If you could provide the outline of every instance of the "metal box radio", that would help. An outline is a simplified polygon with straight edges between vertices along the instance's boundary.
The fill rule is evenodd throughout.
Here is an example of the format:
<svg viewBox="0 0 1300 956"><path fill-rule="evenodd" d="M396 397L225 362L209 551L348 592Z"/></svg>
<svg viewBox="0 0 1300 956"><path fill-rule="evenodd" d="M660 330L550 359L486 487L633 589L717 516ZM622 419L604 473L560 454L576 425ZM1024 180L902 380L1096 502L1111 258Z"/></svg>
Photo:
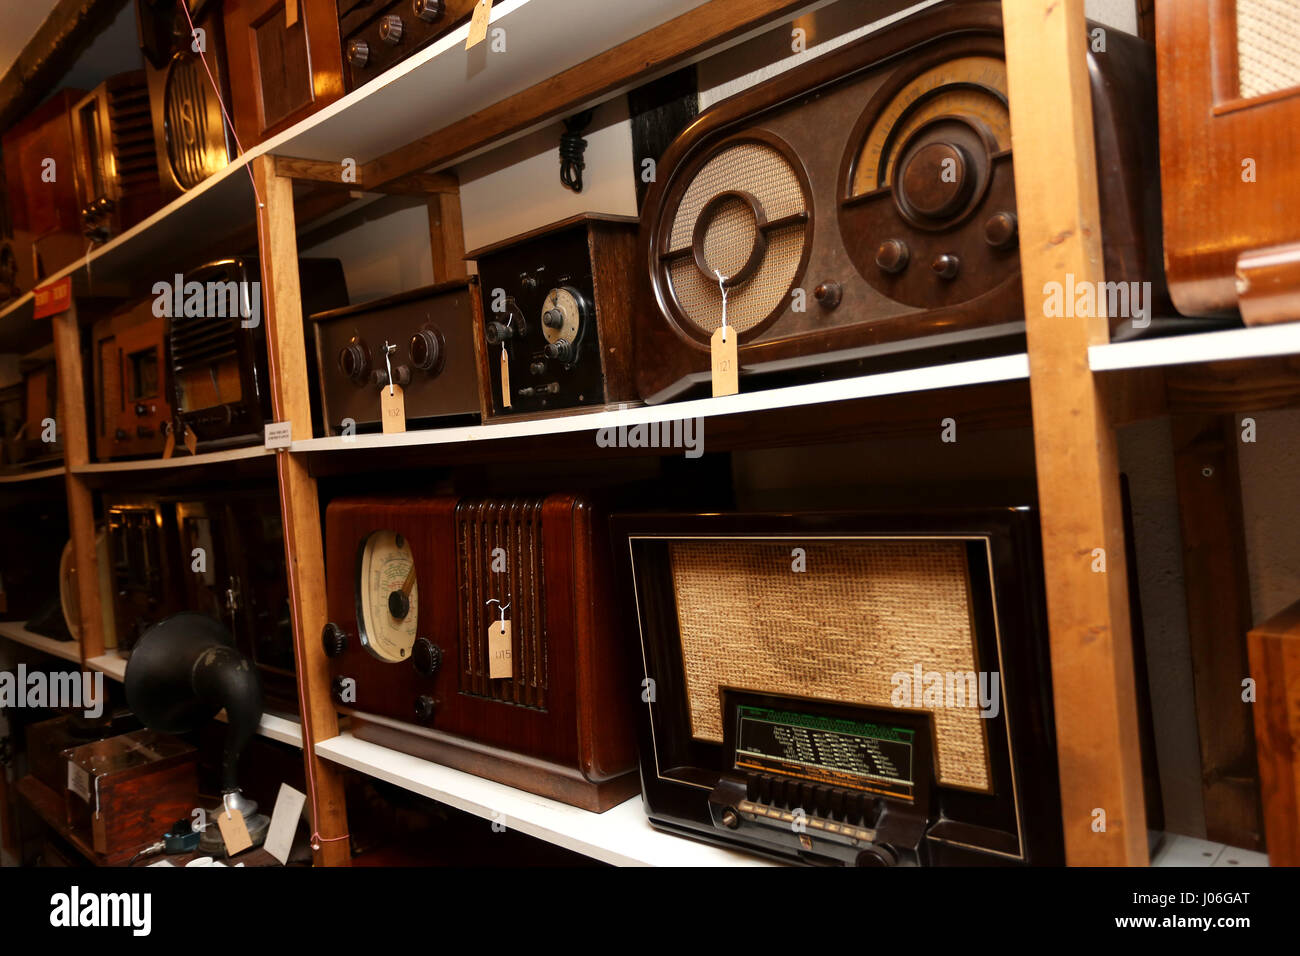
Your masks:
<svg viewBox="0 0 1300 956"><path fill-rule="evenodd" d="M246 150L278 133L344 95L344 86L338 16L334 0L223 0L223 21L232 103L230 111L240 145Z"/></svg>
<svg viewBox="0 0 1300 956"><path fill-rule="evenodd" d="M136 225L161 207L162 199L147 82L143 71L136 70L110 77L74 106L72 115L82 230L86 238L101 243Z"/></svg>
<svg viewBox="0 0 1300 956"><path fill-rule="evenodd" d="M348 419L359 433L380 429L380 389L389 383L390 369L393 382L402 387L408 425L479 414L480 400L475 364L474 333L474 302L477 296L477 279L454 280L374 301L312 315L325 430L334 435L342 432Z"/></svg>
<svg viewBox="0 0 1300 956"><path fill-rule="evenodd" d="M339 23L348 88L354 89L407 58L468 19L478 0L337 0Z"/></svg>
<svg viewBox="0 0 1300 956"><path fill-rule="evenodd" d="M979 2L932 7L727 99L701 114L666 151L643 206L639 271L649 275L653 295L635 326L638 392L648 403L670 399L710 379L710 335L722 325L724 288L727 325L738 333L741 380L766 373L775 382L839 375L910 361L925 363L1024 349L1023 315L1010 123L1000 4ZM1159 299L1161 282L1156 143L1149 126L1155 95L1151 50L1135 37L1108 30L1108 53L1089 55L1107 281L1152 283L1152 297ZM1117 316L1111 319L1116 334L1129 327ZM1147 299L1148 316L1160 308Z"/></svg>
<svg viewBox="0 0 1300 956"><path fill-rule="evenodd" d="M200 445L208 446L262 440L264 424L272 420L265 324L263 320L259 261L254 258L229 258L208 263L183 276L183 288L202 295L202 306L192 305L187 291L178 310L174 304L166 323L172 401L177 428L190 428ZM305 259L298 261L304 315L313 309L332 308L347 302L346 284L341 263L334 259Z"/></svg>
<svg viewBox="0 0 1300 956"><path fill-rule="evenodd" d="M94 389L94 409L95 454L100 461L121 457L159 455L164 449L166 437L173 424L167 377L165 319L154 314L153 299L146 299L95 322L92 328L91 342Z"/></svg>
<svg viewBox="0 0 1300 956"><path fill-rule="evenodd" d="M600 406L635 400L632 355L632 318L634 302L627 285L634 275L635 231L632 219L587 214L578 216L466 254L477 263L482 301L476 337L480 374L485 390L484 418L541 413L583 406Z"/></svg>
<svg viewBox="0 0 1300 956"><path fill-rule="evenodd" d="M326 552L330 622L322 635L338 704L353 713L353 734L361 738L593 811L602 811L630 797L637 789L632 703L636 700L623 641L617 640L612 601L612 571L604 516L587 500L563 493L543 497L479 499L449 497L337 499L326 510Z"/></svg>
<svg viewBox="0 0 1300 956"><path fill-rule="evenodd" d="M620 515L612 519L632 656L644 662L640 731L643 797L651 823L663 829L794 861L844 865L1061 864L1063 856L1048 647L1035 515L1026 508L925 514Z"/></svg>
<svg viewBox="0 0 1300 956"><path fill-rule="evenodd" d="M140 43L144 56L156 156L163 202L170 201L224 167L237 155L237 146L222 114L221 97L229 101L227 72L221 18L221 0L188 0L189 15L173 0L135 0ZM190 25L203 36L202 53L196 50L197 40Z"/></svg>
<svg viewBox="0 0 1300 956"><path fill-rule="evenodd" d="M179 592L179 571L189 563L182 564L176 528L174 507L162 498L106 496L104 507L109 550L112 566L113 608L118 651L126 656L148 628L185 607Z"/></svg>

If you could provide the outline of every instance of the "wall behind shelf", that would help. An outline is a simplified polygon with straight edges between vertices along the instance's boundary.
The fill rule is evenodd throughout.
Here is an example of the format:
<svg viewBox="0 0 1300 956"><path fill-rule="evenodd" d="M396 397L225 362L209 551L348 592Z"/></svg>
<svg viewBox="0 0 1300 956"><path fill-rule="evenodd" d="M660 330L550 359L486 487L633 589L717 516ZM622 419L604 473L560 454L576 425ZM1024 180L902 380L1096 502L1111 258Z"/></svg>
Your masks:
<svg viewBox="0 0 1300 956"><path fill-rule="evenodd" d="M1253 617L1256 624L1263 622L1300 598L1300 408L1250 414L1256 420L1256 442L1239 445L1239 458ZM1238 435L1241 431L1242 415L1238 415Z"/></svg>

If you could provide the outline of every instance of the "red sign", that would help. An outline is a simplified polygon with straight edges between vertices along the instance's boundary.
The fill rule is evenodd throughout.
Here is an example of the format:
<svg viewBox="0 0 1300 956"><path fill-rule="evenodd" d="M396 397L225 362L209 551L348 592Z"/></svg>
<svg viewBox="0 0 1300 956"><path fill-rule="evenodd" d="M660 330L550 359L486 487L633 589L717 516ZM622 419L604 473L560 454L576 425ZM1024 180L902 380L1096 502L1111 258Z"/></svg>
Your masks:
<svg viewBox="0 0 1300 956"><path fill-rule="evenodd" d="M35 306L33 319L42 319L66 311L72 304L71 287L71 276L66 276L56 282L36 289L34 295Z"/></svg>

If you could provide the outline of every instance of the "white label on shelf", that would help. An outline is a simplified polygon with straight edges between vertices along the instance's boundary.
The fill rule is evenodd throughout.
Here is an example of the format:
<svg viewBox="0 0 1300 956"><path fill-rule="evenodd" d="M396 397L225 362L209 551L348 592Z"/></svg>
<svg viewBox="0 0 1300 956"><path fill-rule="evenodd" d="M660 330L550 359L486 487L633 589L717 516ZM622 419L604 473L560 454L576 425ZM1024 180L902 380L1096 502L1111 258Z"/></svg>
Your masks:
<svg viewBox="0 0 1300 956"><path fill-rule="evenodd" d="M292 440L292 422L277 422L265 425L265 448L270 449L290 448Z"/></svg>
<svg viewBox="0 0 1300 956"><path fill-rule="evenodd" d="M306 799L305 795L282 782L276 801L264 848L282 864L286 864Z"/></svg>
<svg viewBox="0 0 1300 956"><path fill-rule="evenodd" d="M89 804L91 797L89 772L72 761L68 761L67 788Z"/></svg>

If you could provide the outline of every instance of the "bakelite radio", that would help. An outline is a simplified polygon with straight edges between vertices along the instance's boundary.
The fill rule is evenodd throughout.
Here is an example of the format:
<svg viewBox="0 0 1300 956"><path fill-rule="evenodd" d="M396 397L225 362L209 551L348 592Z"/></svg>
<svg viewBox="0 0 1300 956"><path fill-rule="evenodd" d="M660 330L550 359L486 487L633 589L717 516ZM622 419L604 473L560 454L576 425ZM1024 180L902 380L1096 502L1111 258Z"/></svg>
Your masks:
<svg viewBox="0 0 1300 956"><path fill-rule="evenodd" d="M466 258L477 262L482 302L476 338L481 380L485 383L484 418L541 413L583 406L601 406L634 400L632 351L633 299L627 289L633 275L636 236L633 219L589 214L577 216L469 253Z"/></svg>
<svg viewBox="0 0 1300 956"><path fill-rule="evenodd" d="M801 862L849 865L1060 864L1063 858L1049 660L1035 515L1026 508L907 515L899 513L625 515L612 520L622 576L627 638L633 658L644 663L640 712L641 771L645 806L652 823L663 829Z"/></svg>
<svg viewBox="0 0 1300 956"><path fill-rule="evenodd" d="M478 0L337 0L339 25L349 89L354 89L417 52L467 19Z"/></svg>
<svg viewBox="0 0 1300 956"><path fill-rule="evenodd" d="M264 424L272 420L265 323L263 318L259 263L255 258L230 258L207 263L182 277L185 292L166 320L171 396L177 429L189 429L200 445L208 446L262 440ZM298 262L304 311L334 307L347 302L346 282L338 259L302 259Z"/></svg>
<svg viewBox="0 0 1300 956"><path fill-rule="evenodd" d="M91 339L91 359L93 368L95 453L99 461L122 457L160 455L173 425L168 383L164 318L154 314L154 299L146 299L93 323Z"/></svg>
<svg viewBox="0 0 1300 956"><path fill-rule="evenodd" d="M229 101L227 72L221 16L222 0L188 0L189 17L175 0L136 0L137 25L145 64L157 164L164 203L171 200L226 166L238 151L222 114L221 97ZM201 51L194 48L200 45L191 28L202 37Z"/></svg>
<svg viewBox="0 0 1300 956"><path fill-rule="evenodd" d="M774 382L853 373L866 367L910 361L932 362L1023 349L1023 310L1006 72L999 3L946 4L927 10L729 98L699 116L666 151L642 209L640 262L651 278L652 301L636 323L637 385L646 402L668 400L710 379L710 335L722 325L725 289L727 325L738 334L742 389L746 377L764 373ZM1160 283L1155 138L1145 121L1154 98L1150 49L1135 37L1107 31L1108 53L1089 55L1107 281L1152 281L1158 298Z"/></svg>
<svg viewBox="0 0 1300 956"><path fill-rule="evenodd" d="M480 397L475 361L474 320L477 278L455 280L366 303L311 315L325 428L331 435L343 432L349 420L357 433L380 429L380 390L391 381L403 389L407 425L428 424L436 420L479 415Z"/></svg>
<svg viewBox="0 0 1300 956"><path fill-rule="evenodd" d="M339 14L334 0L224 0L222 12L232 103L230 111L239 143L246 150L301 120L343 95L344 83L339 30Z"/></svg>
<svg viewBox="0 0 1300 956"><path fill-rule="evenodd" d="M5 278L6 291L15 295L30 292L40 282L83 256L86 244L82 234L77 187L77 166L72 127L72 106L84 96L84 90L62 90L6 131L3 138L7 208L12 235L0 250L0 271Z"/></svg>
<svg viewBox="0 0 1300 956"><path fill-rule="evenodd" d="M82 231L86 238L100 244L144 220L161 206L162 198L147 81L143 70L119 74L103 82L73 107L72 122L77 164L77 179Z"/></svg>
<svg viewBox="0 0 1300 956"><path fill-rule="evenodd" d="M1159 79L1159 127L1164 204L1165 261L1173 304L1188 315L1224 315L1239 311L1248 325L1300 318L1300 221L1294 213L1296 130L1300 125L1300 18L1294 4L1272 0L1181 0L1156 7L1156 51Z"/></svg>
<svg viewBox="0 0 1300 956"><path fill-rule="evenodd" d="M358 737L590 810L602 811L628 798L637 788L632 706L636 689L626 686L626 644L618 639L612 601L612 570L604 515L588 501L565 493L540 497L478 499L452 497L335 499L326 512L327 575L330 621L321 637L331 665L336 703L353 714L353 733Z"/></svg>

